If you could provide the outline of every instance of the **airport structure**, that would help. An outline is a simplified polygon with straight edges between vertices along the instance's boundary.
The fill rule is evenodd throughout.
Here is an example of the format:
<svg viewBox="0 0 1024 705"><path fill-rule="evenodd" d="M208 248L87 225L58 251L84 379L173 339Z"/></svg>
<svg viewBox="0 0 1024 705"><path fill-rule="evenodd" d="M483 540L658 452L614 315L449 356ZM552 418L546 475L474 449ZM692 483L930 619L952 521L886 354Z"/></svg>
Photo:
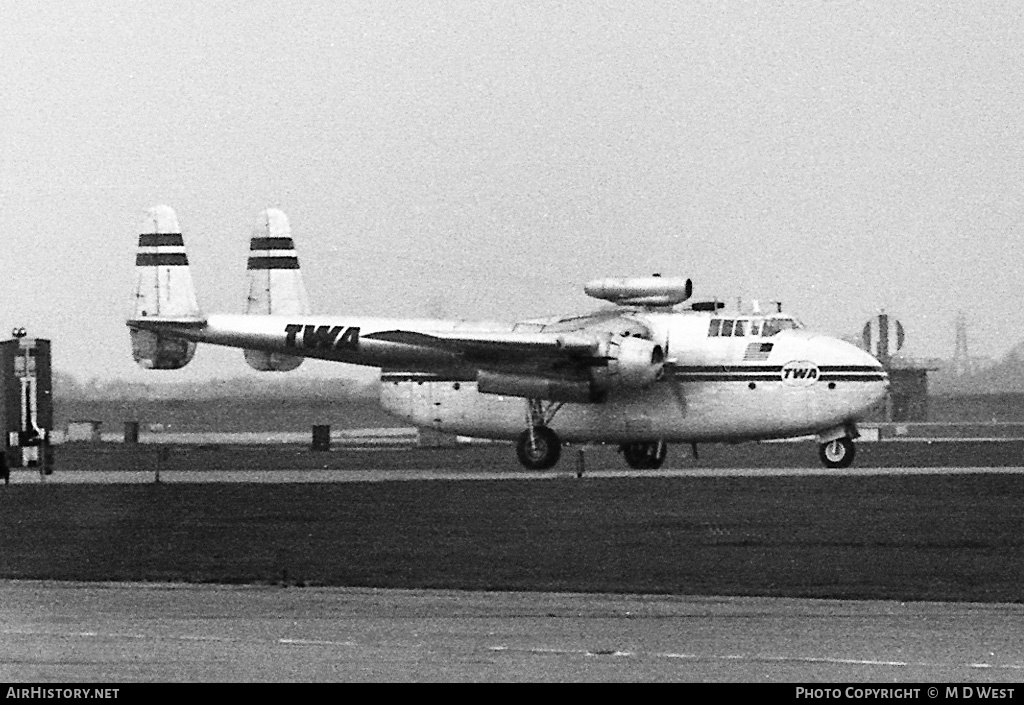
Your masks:
<svg viewBox="0 0 1024 705"><path fill-rule="evenodd" d="M53 418L50 340L27 337L24 327L13 330L13 338L0 343L0 419L4 432L4 475L8 468L37 467L42 474L51 474L53 466L53 456L50 440Z"/></svg>
<svg viewBox="0 0 1024 705"><path fill-rule="evenodd" d="M884 411L880 411L877 420L899 422L924 422L928 420L928 387L927 374L930 368L897 353L902 349L905 339L905 332L901 323L882 311L863 326L861 341L862 347L882 363L889 375L890 389Z"/></svg>

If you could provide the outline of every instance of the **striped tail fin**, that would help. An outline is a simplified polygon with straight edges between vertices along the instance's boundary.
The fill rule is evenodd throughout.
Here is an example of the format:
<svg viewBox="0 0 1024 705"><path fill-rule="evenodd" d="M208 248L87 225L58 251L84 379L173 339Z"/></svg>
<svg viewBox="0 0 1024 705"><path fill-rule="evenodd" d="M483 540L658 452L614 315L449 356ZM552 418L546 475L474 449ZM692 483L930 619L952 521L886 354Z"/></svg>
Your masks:
<svg viewBox="0 0 1024 705"><path fill-rule="evenodd" d="M133 318L185 322L202 320L202 315L197 302L181 230L174 210L167 206L157 206L148 210L139 236L136 260L137 282L135 293ZM147 369L180 369L190 361L195 351L195 343L152 331L132 328L131 333L134 360Z"/></svg>
<svg viewBox="0 0 1024 705"><path fill-rule="evenodd" d="M268 209L260 213L253 228L247 265L249 286L246 313L250 315L286 315L303 316L309 314L310 309L288 220L284 213L276 209ZM262 371L291 371L301 364L303 358L264 351L244 350L245 360L250 367Z"/></svg>

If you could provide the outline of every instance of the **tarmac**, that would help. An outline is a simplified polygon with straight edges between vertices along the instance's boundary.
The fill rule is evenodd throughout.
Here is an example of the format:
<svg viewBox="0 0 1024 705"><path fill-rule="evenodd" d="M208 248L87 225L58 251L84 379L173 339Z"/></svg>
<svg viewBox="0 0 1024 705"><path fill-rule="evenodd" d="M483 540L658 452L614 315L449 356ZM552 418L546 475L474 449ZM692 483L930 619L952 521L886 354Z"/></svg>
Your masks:
<svg viewBox="0 0 1024 705"><path fill-rule="evenodd" d="M598 594L131 583L79 583L23 580L0 582L0 679L9 683L249 682L574 681L854 683L1008 683L1024 681L1024 604L821 600L784 598ZM166 470L158 480L165 483L374 482L417 480L550 480L575 476L578 468L568 467L553 472L457 471L424 465L399 469ZM594 469L586 477L702 477L1022 474L1024 467L855 467L843 470L816 468L671 468L654 471ZM60 471L43 478L34 470L14 470L11 484L155 483L156 471Z"/></svg>
<svg viewBox="0 0 1024 705"><path fill-rule="evenodd" d="M635 681L840 683L889 682L922 684L1012 682L1024 680L1024 605L585 594L466 592L457 591L70 583L7 581L0 584L0 680L8 682L107 683L154 682Z"/></svg>

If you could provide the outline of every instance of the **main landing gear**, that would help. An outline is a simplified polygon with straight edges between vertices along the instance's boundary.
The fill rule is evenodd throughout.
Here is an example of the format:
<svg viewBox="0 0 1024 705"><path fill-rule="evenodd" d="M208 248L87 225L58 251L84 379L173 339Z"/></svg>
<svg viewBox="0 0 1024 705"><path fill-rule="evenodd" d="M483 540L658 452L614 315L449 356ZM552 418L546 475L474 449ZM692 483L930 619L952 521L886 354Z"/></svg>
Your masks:
<svg viewBox="0 0 1024 705"><path fill-rule="evenodd" d="M819 445L819 456L824 465L828 468L836 469L849 467L853 462L855 455L855 446L853 440L848 437L841 437Z"/></svg>
<svg viewBox="0 0 1024 705"><path fill-rule="evenodd" d="M657 469L661 467L667 455L667 442L660 441L624 443L619 446L628 465L634 469Z"/></svg>
<svg viewBox="0 0 1024 705"><path fill-rule="evenodd" d="M545 406L541 400L527 399L527 429L520 434L516 447L517 456L521 464L529 470L545 470L554 467L559 460L561 451L561 440L547 425L561 406L561 403L552 403Z"/></svg>
<svg viewBox="0 0 1024 705"><path fill-rule="evenodd" d="M519 438L516 448L518 459L524 467L533 470L544 470L552 468L559 461L561 449L560 439L551 429L544 426L535 426L522 432Z"/></svg>

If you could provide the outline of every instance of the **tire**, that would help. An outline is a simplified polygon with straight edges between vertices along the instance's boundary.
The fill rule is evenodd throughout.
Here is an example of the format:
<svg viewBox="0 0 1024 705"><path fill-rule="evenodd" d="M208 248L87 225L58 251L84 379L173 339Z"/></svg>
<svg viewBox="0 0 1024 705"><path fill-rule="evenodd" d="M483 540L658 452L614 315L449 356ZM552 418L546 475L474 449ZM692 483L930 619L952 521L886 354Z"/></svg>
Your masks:
<svg viewBox="0 0 1024 705"><path fill-rule="evenodd" d="M663 441L655 441L651 442L639 442L622 444L620 448L629 467L640 470L645 469L657 469L661 467L667 455L667 444Z"/></svg>
<svg viewBox="0 0 1024 705"><path fill-rule="evenodd" d="M535 470L545 470L554 467L560 458L561 444L560 439L551 429L544 426L536 426L533 430L534 443L531 447L531 436L529 430L524 431L520 436L516 446L517 456L521 464L528 469Z"/></svg>
<svg viewBox="0 0 1024 705"><path fill-rule="evenodd" d="M834 469L845 468L851 465L855 456L855 446L853 441L849 438L844 437L819 446L819 456L825 467Z"/></svg>

